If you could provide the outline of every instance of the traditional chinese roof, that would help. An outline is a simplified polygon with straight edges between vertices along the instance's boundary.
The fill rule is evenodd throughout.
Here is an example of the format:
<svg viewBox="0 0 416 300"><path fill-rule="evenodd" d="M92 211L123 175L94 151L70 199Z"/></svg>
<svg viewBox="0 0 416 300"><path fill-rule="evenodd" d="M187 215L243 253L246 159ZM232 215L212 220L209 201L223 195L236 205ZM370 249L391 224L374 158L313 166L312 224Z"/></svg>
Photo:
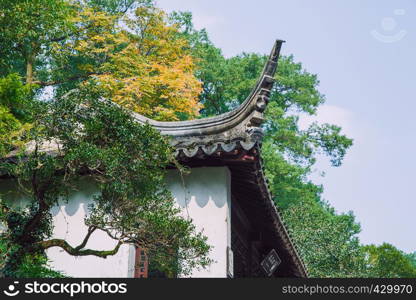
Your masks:
<svg viewBox="0 0 416 300"><path fill-rule="evenodd" d="M227 166L231 172L231 186L232 194L242 205L246 214L256 227L264 235L263 240L269 248L278 248L282 261L278 276L293 277L307 277L307 271L289 235L273 200L264 172L260 155L263 132L261 125L264 120L264 112L269 101L271 90L275 82L274 78L283 41L277 40L258 80L248 97L240 106L229 112L213 117L188 121L168 122L161 122L150 119L138 114L134 114L135 119L141 123L148 123L165 135L172 137L171 142L180 161L192 167L205 166Z"/></svg>

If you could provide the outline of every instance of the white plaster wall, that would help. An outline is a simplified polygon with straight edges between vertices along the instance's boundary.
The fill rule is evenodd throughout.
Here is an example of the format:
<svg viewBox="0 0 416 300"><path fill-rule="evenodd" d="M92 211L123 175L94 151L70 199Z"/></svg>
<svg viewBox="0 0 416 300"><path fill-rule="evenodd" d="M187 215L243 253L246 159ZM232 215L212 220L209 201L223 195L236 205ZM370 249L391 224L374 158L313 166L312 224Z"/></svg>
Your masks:
<svg viewBox="0 0 416 300"><path fill-rule="evenodd" d="M60 248L56 247L47 250L47 254L51 261L50 265L53 269L62 271L66 274L72 277L133 277L134 267L134 247L124 244L114 256L109 256L105 259L94 256L73 257ZM81 243L87 232L87 227L84 222L84 218L88 213L88 204L92 203L92 198L97 192L95 185L91 180L85 180L80 183L78 191L71 194L68 203L61 203L60 206L52 208L52 213L54 217L54 228L53 237L65 239L71 246L76 246ZM109 237L105 232L96 230L90 238L85 248L97 250L111 250L116 246L117 242Z"/></svg>
<svg viewBox="0 0 416 300"><path fill-rule="evenodd" d="M191 218L197 229L202 231L208 238L208 243L213 247L210 257L215 261L209 268L194 271L191 277L227 277L227 246L231 246L231 236L230 232L231 224L230 210L231 206L230 187L230 177L228 167L212 167L208 168L193 168L190 173L182 178L177 171L168 171L167 184L178 204L183 210L183 216ZM134 248L124 244L116 255L110 256L105 259L93 256L75 257L68 254L63 250L57 247L48 249L47 254L51 261L51 265L55 270L59 270L72 277L134 277ZM70 196L68 203L63 202L52 210L54 225L53 238L65 238L73 247L81 243L87 231L84 219L88 211L88 204L92 203L92 197L97 193L97 189L92 181L87 178L80 182L78 190L73 192ZM110 250L116 245L116 241L112 240L103 231L95 231L91 237L86 247L99 250ZM13 184L0 181L0 191L4 197L19 205L23 205L25 196L15 193L16 188ZM5 195L5 191L12 191Z"/></svg>
<svg viewBox="0 0 416 300"><path fill-rule="evenodd" d="M205 277L227 277L227 246L231 247L231 216L230 176L228 168L224 167L209 167L205 168L192 168L190 174L183 177L184 181L177 171L169 171L167 178L167 184L177 202L183 210L183 216L191 218L197 229L202 231L208 238L208 244L214 247L209 255L214 261L208 269L195 270L190 277L198 278Z"/></svg>
<svg viewBox="0 0 416 300"><path fill-rule="evenodd" d="M134 271L134 248L127 245L123 245L116 255L107 257L106 259L93 256L75 257L68 254L60 248L56 247L48 249L47 253L50 260L50 266L54 269L60 271L71 277L133 277ZM96 184L89 178L85 176L78 186L78 191L71 192L68 203L63 201L51 210L53 217L54 225L53 238L61 238L66 240L70 245L75 246L79 245L85 236L87 231L87 227L83 221L88 211L88 204L92 203L92 198L97 192ZM12 203L17 206L24 206L28 201L26 195L17 192L18 188L16 182L9 180L0 180L0 192L3 199ZM117 242L108 237L106 233L97 230L90 238L86 247L97 250L110 250L114 248Z"/></svg>

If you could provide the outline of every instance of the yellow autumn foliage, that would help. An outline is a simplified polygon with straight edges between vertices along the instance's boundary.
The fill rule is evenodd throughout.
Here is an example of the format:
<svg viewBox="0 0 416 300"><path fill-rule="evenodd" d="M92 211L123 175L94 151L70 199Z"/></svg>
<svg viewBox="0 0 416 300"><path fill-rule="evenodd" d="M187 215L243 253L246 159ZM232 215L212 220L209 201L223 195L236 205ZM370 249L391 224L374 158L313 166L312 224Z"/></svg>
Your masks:
<svg viewBox="0 0 416 300"><path fill-rule="evenodd" d="M201 84L194 75L195 67L194 60L190 54L188 42L180 37L177 26L168 24L166 13L156 8L139 7L135 12L134 16L120 18L89 8L81 10L77 16L73 17L73 21L78 32L75 37L63 44L56 44L54 50L55 56L78 58L76 67L85 85L91 84L91 80L115 102L143 115L158 120L176 120L193 118L197 117L202 106L198 101L198 96L202 89Z"/></svg>

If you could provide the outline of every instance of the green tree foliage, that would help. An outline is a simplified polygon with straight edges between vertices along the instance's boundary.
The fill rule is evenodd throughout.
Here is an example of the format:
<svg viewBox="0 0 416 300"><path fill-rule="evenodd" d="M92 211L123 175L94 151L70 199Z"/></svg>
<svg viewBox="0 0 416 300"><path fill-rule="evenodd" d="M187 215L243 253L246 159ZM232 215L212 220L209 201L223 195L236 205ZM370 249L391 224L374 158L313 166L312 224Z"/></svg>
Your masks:
<svg viewBox="0 0 416 300"><path fill-rule="evenodd" d="M357 235L360 231L360 226L356 222L352 213L344 214L337 214L328 205L312 200L298 200L296 205L289 205L283 212L283 218L288 221L289 226L293 238L299 246L300 255L307 264L310 276L315 277L325 277L329 278L338 277L368 277L369 275L366 265L364 252L360 245Z"/></svg>
<svg viewBox="0 0 416 300"><path fill-rule="evenodd" d="M416 250L415 252L408 254L406 254L406 256L414 267L416 268Z"/></svg>
<svg viewBox="0 0 416 300"><path fill-rule="evenodd" d="M333 166L340 166L348 148L352 146L352 140L342 134L340 126L314 123L304 130L299 128L299 119L301 115L314 115L319 107L326 101L318 89L319 81L317 76L304 70L301 64L296 62L292 56L281 56L275 84L266 113L265 132L262 153L267 176L276 202L283 214L285 222L312 277L358 277L381 276L380 272L374 274L374 267L370 267L367 260L368 252L360 243L357 235L361 230L352 213L339 214L322 199L323 187L312 183L309 178L318 155L327 155ZM267 57L259 54L247 53L228 58L224 57L219 49L212 44L205 30L198 31L193 28L191 13L175 13L171 17L173 21L181 24L182 34L189 40L194 56L198 58L198 68L197 75L203 83L203 91L200 96L200 101L205 105L201 113L205 116L211 116L226 112L236 107L245 100L259 76ZM406 269L404 254L401 254L384 267L393 269ZM406 271L392 271L396 274L410 274Z"/></svg>
<svg viewBox="0 0 416 300"><path fill-rule="evenodd" d="M0 157L6 154L10 151L24 142L24 134L30 127L30 121L32 117L31 112L31 104L30 100L31 90L29 86L22 83L20 77L16 74L10 74L4 78L0 78Z"/></svg>
<svg viewBox="0 0 416 300"><path fill-rule="evenodd" d="M173 152L165 138L149 125L141 125L134 120L126 110L102 99L101 95L86 91L77 90L38 109L31 131L31 142L28 147L17 152L12 162L3 162L0 167L1 173L15 178L19 183L19 189L30 197L28 206L17 208L4 200L1 204L1 219L7 226L7 230L1 235L6 244L8 256L5 263L4 274L13 277L25 275L24 267L30 259L35 261L43 257L46 249L53 247L60 247L71 255L78 256L93 255L105 258L116 253L122 244L131 244L142 247L161 269L172 276L176 274L187 274L193 267L206 265L210 263L208 256L209 247L206 243L206 238L196 231L190 220L180 217L173 198L164 185L164 174L168 165L174 163ZM89 231L80 245L74 246L61 239L51 239L52 229L52 218L50 209L63 199L67 199L69 192L75 189L78 181L86 176L90 176L97 182L100 192L94 199L90 214L85 221ZM114 249L98 250L85 248L89 238L99 229L118 242ZM49 153L41 147L59 142L57 153Z"/></svg>
<svg viewBox="0 0 416 300"><path fill-rule="evenodd" d="M2 46L0 49L0 76L4 76L13 72L18 72L21 76L26 78L26 83L32 83L34 79L34 73L40 65L48 63L47 56L51 49L52 42L64 36L69 32L71 25L69 21L68 14L74 13L68 1L62 0L36 0L32 1L20 0L15 1L3 0L0 3L0 26L2 29L0 33L0 43Z"/></svg>
<svg viewBox="0 0 416 300"><path fill-rule="evenodd" d="M371 273L370 277L383 278L416 278L415 254L406 254L401 251L392 245L384 242L381 246L371 245L363 247L367 257L367 264Z"/></svg>

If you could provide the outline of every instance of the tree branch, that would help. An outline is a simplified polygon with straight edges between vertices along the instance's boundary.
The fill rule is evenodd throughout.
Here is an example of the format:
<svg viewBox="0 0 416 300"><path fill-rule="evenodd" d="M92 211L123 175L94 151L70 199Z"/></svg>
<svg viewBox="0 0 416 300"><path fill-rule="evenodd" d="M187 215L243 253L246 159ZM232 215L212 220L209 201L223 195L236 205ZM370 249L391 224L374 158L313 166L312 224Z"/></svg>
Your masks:
<svg viewBox="0 0 416 300"><path fill-rule="evenodd" d="M115 255L118 251L123 242L119 241L113 250L97 250L87 249L81 250L81 245L75 248L69 245L65 240L61 239L51 239L53 240L43 241L38 243L39 246L46 250L46 249L54 247L59 247L66 251L69 254L75 256L87 256L91 255L103 258L110 256Z"/></svg>
<svg viewBox="0 0 416 300"><path fill-rule="evenodd" d="M35 169L32 175L31 182L33 191L39 206L38 209L31 219L25 224L23 231L23 235L19 239L21 242L26 241L30 239L33 231L38 225L45 213L49 211L50 207L47 203L45 197L46 189L50 182L50 181L46 182L43 186L39 187L39 183L37 177L37 170ZM37 156L38 145L36 145L35 149L35 153Z"/></svg>
<svg viewBox="0 0 416 300"><path fill-rule="evenodd" d="M90 226L88 229L87 235L85 237L82 243L78 246L74 248L77 252L78 251L84 248L86 245L89 239L92 234L96 229L96 227L94 226Z"/></svg>

